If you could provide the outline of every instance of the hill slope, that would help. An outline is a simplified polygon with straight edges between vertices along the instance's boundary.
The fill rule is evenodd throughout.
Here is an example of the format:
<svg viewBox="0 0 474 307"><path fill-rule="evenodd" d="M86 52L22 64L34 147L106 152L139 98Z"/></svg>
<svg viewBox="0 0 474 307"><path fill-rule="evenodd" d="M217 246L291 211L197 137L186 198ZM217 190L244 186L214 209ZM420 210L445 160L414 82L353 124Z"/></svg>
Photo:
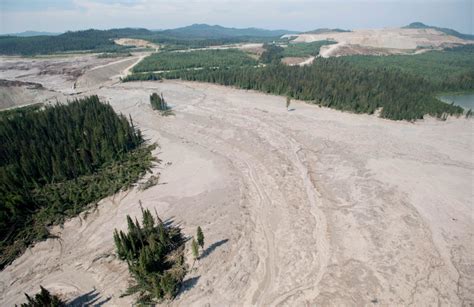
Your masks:
<svg viewBox="0 0 474 307"><path fill-rule="evenodd" d="M296 33L295 31L281 30L270 30L255 28L231 28L223 27L218 25L196 24L180 28L165 30L160 33L178 37L182 37L205 38L209 39L224 38L229 38L246 36L247 37L274 37L281 36L285 34Z"/></svg>
<svg viewBox="0 0 474 307"><path fill-rule="evenodd" d="M25 37L44 36L54 36L62 34L60 33L53 32L35 31L26 31L22 32L5 34L9 36Z"/></svg>
<svg viewBox="0 0 474 307"><path fill-rule="evenodd" d="M474 35L466 34L464 34L452 29L426 25L420 22L414 22L402 28L409 29L433 29L439 31L448 35L454 36L463 39L470 40L474 40Z"/></svg>
<svg viewBox="0 0 474 307"><path fill-rule="evenodd" d="M90 50L101 51L112 51L118 49L123 49L127 47L116 45L113 41L114 38L129 37L137 37L150 35L154 32L144 29L123 28L121 29L99 30L92 29L80 31L71 31L55 36L42 36L22 37L0 36L0 54L11 55L26 55L45 54L61 52L78 51Z"/></svg>

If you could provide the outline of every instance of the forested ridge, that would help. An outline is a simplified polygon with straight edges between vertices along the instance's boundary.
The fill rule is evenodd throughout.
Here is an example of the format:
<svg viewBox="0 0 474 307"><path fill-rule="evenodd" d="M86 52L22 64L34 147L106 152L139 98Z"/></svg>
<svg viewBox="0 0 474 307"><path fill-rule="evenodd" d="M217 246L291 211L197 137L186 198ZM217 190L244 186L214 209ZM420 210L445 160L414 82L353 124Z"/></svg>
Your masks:
<svg viewBox="0 0 474 307"><path fill-rule="evenodd" d="M87 205L130 185L143 175L152 165L151 147L145 145L140 131L124 115L117 115L110 105L101 103L96 95L91 97L73 101L65 105L48 106L41 110L31 108L26 111L0 113L0 194L0 268L9 263L31 243L49 236L46 226L63 221L65 217L77 215Z"/></svg>
<svg viewBox="0 0 474 307"><path fill-rule="evenodd" d="M180 49L197 48L242 42L269 41L278 40L281 32L252 29L237 29L207 26L207 30L200 25L193 26L176 29L160 31L153 31L145 29L126 28L105 30L98 30L92 29L80 31L69 31L59 35L53 36L36 36L30 37L8 36L9 35L0 36L0 54L9 55L29 55L48 54L77 51L109 52L124 51L131 47L116 45L113 39L122 38L132 38L143 39L158 44L166 44L165 49L172 50Z"/></svg>
<svg viewBox="0 0 474 307"><path fill-rule="evenodd" d="M15 37L11 36L0 36L0 54L11 55L27 55L48 54L61 52L80 51L87 51L92 50L98 52L110 52L127 49L129 47L116 45L112 39L122 36L110 30L109 31L93 30L84 30L86 31L69 32L56 36Z"/></svg>

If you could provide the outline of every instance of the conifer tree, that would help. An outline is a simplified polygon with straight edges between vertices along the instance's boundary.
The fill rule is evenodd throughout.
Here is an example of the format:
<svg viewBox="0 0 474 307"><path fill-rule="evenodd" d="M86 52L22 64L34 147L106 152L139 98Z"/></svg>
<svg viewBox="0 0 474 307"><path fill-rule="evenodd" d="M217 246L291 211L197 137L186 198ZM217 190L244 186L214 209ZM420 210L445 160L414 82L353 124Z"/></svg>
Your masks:
<svg viewBox="0 0 474 307"><path fill-rule="evenodd" d="M198 226L197 231L197 242L201 248L204 248L204 235L200 226Z"/></svg>

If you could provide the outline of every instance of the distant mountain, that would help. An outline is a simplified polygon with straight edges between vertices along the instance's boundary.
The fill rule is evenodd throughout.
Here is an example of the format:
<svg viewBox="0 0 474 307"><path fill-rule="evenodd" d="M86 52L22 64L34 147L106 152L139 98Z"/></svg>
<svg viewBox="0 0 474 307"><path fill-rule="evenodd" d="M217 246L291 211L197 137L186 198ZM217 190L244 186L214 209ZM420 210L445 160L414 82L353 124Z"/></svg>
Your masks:
<svg viewBox="0 0 474 307"><path fill-rule="evenodd" d="M420 22L414 22L402 28L413 29L433 29L444 33L448 35L454 36L463 39L470 40L474 40L474 35L466 34L464 34L452 29L426 25Z"/></svg>
<svg viewBox="0 0 474 307"><path fill-rule="evenodd" d="M7 34L9 36L25 37L44 36L56 36L62 34L60 33L49 32L33 31L25 31L23 32Z"/></svg>
<svg viewBox="0 0 474 307"><path fill-rule="evenodd" d="M286 30L270 30L255 28L229 28L217 25L197 24L192 24L194 25L179 28L166 30L159 32L159 33L175 37L198 38L215 39L245 37L278 37L287 34L298 33L298 32Z"/></svg>
<svg viewBox="0 0 474 307"><path fill-rule="evenodd" d="M351 32L350 30L346 30L337 28L333 29L327 28L321 28L319 29L313 30L305 32L303 33L308 34L321 34L334 33Z"/></svg>

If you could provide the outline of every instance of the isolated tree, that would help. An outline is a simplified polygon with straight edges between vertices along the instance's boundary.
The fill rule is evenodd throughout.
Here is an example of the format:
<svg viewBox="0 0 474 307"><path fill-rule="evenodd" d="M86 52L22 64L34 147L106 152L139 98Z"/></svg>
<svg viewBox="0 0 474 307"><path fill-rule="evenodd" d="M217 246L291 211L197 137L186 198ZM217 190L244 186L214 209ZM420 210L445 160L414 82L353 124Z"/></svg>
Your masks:
<svg viewBox="0 0 474 307"><path fill-rule="evenodd" d="M197 231L197 241L198 245L202 248L204 248L204 235L200 226L198 226Z"/></svg>
<svg viewBox="0 0 474 307"><path fill-rule="evenodd" d="M162 93L159 95L156 93L152 93L152 95L150 95L150 103L151 105L154 110L164 111L168 111L169 109L165 100Z"/></svg>
<svg viewBox="0 0 474 307"><path fill-rule="evenodd" d="M196 261L199 257L199 248L198 244L194 238L193 239L191 245L193 256Z"/></svg>
<svg viewBox="0 0 474 307"><path fill-rule="evenodd" d="M287 96L286 99L286 108L288 109L290 105L291 101L291 98Z"/></svg>

